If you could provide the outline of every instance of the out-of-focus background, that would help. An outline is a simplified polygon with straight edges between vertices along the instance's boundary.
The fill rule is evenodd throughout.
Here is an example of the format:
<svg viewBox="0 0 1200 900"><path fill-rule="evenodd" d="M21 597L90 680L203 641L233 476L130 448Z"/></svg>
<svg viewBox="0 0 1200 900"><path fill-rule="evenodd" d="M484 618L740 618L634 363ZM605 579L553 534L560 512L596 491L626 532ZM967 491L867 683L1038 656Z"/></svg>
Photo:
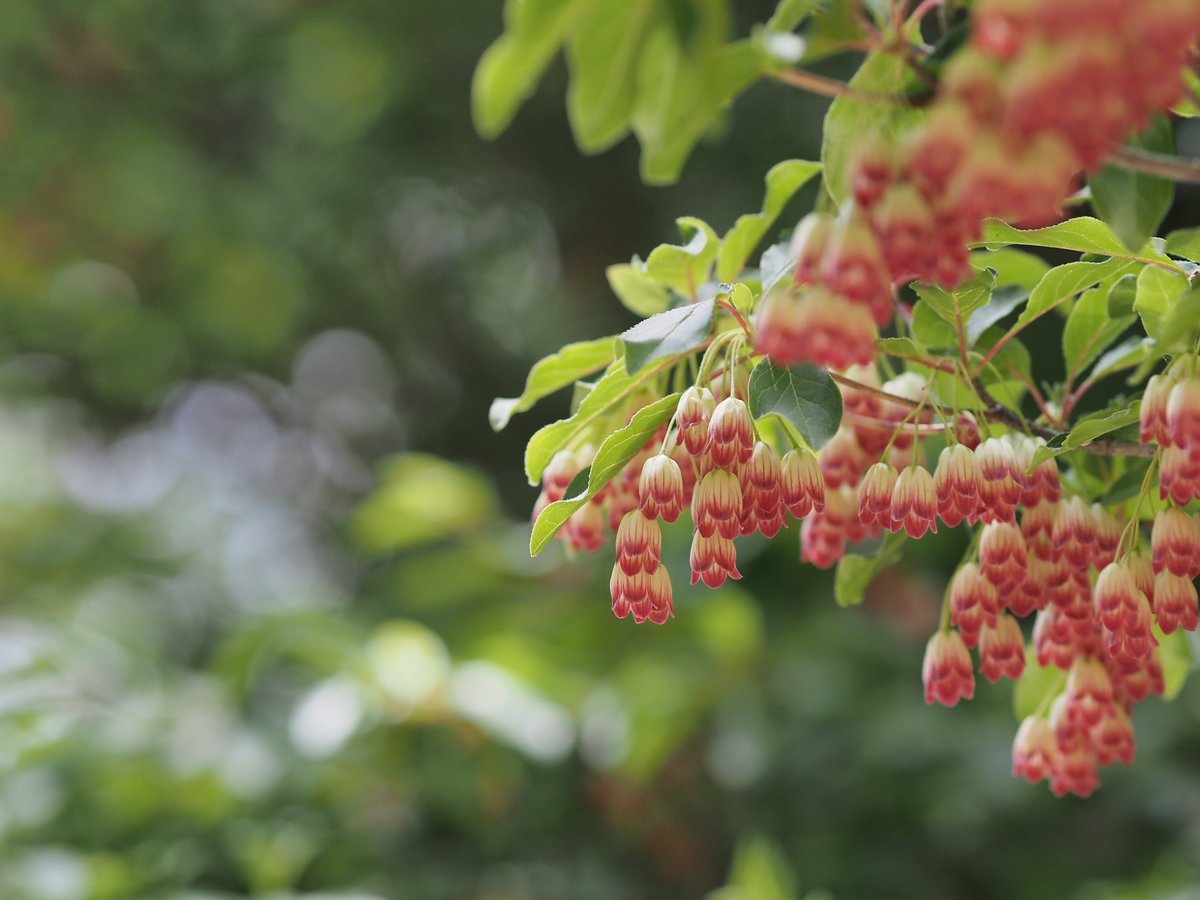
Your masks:
<svg viewBox="0 0 1200 900"><path fill-rule="evenodd" d="M1137 765L1108 770L1091 800L1061 799L1010 777L1011 687L980 685L976 701L951 711L922 703L919 659L959 545L952 536L924 541L876 585L863 609L837 610L828 578L798 564L795 535L743 544L743 583L714 592L677 586L677 618L661 629L613 619L607 595L608 554L569 561L557 545L535 561L526 553L531 490L520 473L523 439L566 409L559 397L493 435L485 413L494 394L517 394L529 363L565 342L617 332L632 322L607 291L603 268L673 238L676 215L700 215L722 230L760 203L763 173L780 158L816 158L822 102L779 87L754 88L670 190L642 187L632 142L590 160L575 151L564 114L561 63L500 141L482 143L468 121L471 70L502 26L499 2L6 0L0 13L0 897L16 900L284 897L402 900L579 898L1126 898L1200 897L1200 687L1137 708ZM672 571L685 572L688 534L668 533ZM766 18L770 2L739 3L743 24Z"/></svg>

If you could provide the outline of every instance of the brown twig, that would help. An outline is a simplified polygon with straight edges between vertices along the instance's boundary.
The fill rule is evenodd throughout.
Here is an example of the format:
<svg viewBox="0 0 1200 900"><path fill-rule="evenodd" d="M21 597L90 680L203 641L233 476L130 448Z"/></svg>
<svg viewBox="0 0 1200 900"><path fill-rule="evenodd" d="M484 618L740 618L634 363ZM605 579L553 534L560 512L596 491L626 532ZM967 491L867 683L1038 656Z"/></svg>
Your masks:
<svg viewBox="0 0 1200 900"><path fill-rule="evenodd" d="M1133 147L1123 146L1110 151L1107 158L1108 163L1121 168L1170 179L1179 182L1200 183L1200 160L1157 153Z"/></svg>

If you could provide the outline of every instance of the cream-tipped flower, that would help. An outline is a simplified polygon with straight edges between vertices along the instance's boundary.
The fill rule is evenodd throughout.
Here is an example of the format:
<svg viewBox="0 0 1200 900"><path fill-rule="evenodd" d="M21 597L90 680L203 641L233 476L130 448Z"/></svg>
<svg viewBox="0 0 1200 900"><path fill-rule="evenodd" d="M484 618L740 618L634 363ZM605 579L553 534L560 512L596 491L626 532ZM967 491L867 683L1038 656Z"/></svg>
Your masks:
<svg viewBox="0 0 1200 900"><path fill-rule="evenodd" d="M1164 570L1155 575L1152 607L1157 624L1164 634L1170 634L1180 628L1186 631L1196 631L1198 623L1198 601L1196 588L1190 577L1174 575L1171 571Z"/></svg>
<svg viewBox="0 0 1200 900"><path fill-rule="evenodd" d="M741 533L741 515L742 493L739 479L730 470L717 468L708 472L697 485L693 495L692 516L697 533L706 538L718 533L727 540L731 540Z"/></svg>
<svg viewBox="0 0 1200 900"><path fill-rule="evenodd" d="M1052 541L1055 553L1064 557L1070 565L1076 568L1085 568L1091 563L1095 545L1095 520L1089 506L1082 498L1075 496L1059 502L1052 535Z"/></svg>
<svg viewBox="0 0 1200 900"><path fill-rule="evenodd" d="M691 585L703 580L706 586L714 589L723 585L727 578L740 579L741 575L736 566L736 549L732 541L724 538L717 533L705 538L698 531L694 536L690 553Z"/></svg>
<svg viewBox="0 0 1200 900"><path fill-rule="evenodd" d="M668 455L659 454L652 457L643 464L638 485L638 498L639 508L644 515L650 518L660 518L669 523L676 521L683 507L685 490L682 472L677 462Z"/></svg>
<svg viewBox="0 0 1200 900"><path fill-rule="evenodd" d="M998 595L993 585L981 575L976 563L968 562L959 567L952 580L950 590L951 613L952 619L968 648L976 646L984 625L995 625L999 603Z"/></svg>
<svg viewBox="0 0 1200 900"><path fill-rule="evenodd" d="M1115 761L1119 761L1127 765L1132 764L1135 754L1135 743L1131 717L1120 704L1114 706L1110 714L1101 720L1090 732L1090 744L1099 764L1104 767Z"/></svg>
<svg viewBox="0 0 1200 900"><path fill-rule="evenodd" d="M1091 511L1095 527L1094 532L1093 563L1097 569L1101 569L1113 561L1122 535L1123 525L1110 511L1097 502L1091 505Z"/></svg>
<svg viewBox="0 0 1200 900"><path fill-rule="evenodd" d="M865 307L837 297L826 289L814 286L792 290L771 290L763 301L757 317L758 335L756 349L781 365L803 362L812 362L825 367L841 370L855 364L869 364L874 358L877 333L871 314Z"/></svg>
<svg viewBox="0 0 1200 900"><path fill-rule="evenodd" d="M1024 540L1017 526L1006 522L994 522L984 526L980 542L980 571L1001 593L1012 590L1021 584L1025 579L1028 567L1028 555Z"/></svg>
<svg viewBox="0 0 1200 900"><path fill-rule="evenodd" d="M1155 517L1151 537L1153 569L1156 573L1166 570L1178 576L1189 576L1195 572L1200 554L1200 529L1192 517L1176 507L1169 507Z"/></svg>
<svg viewBox="0 0 1200 900"><path fill-rule="evenodd" d="M706 388L690 386L681 395L675 414L675 421L678 428L678 440L692 456L699 456L703 453L708 437L708 425L717 403L711 392Z"/></svg>
<svg viewBox="0 0 1200 900"><path fill-rule="evenodd" d="M1151 377L1146 383L1139 412L1139 436L1142 443L1156 442L1163 446L1170 446L1172 442L1167 422L1167 408L1170 395L1177 380L1168 373L1162 373Z"/></svg>
<svg viewBox="0 0 1200 900"><path fill-rule="evenodd" d="M864 524L875 524L885 528L891 528L892 495L899 476L895 468L883 461L870 466L858 487L858 518Z"/></svg>
<svg viewBox="0 0 1200 900"><path fill-rule="evenodd" d="M1015 736L1012 753L1013 765L1012 774L1017 777L1023 777L1030 783L1036 783L1049 777L1055 766L1059 751L1053 731L1046 719L1036 716L1028 716L1022 722Z"/></svg>
<svg viewBox="0 0 1200 900"><path fill-rule="evenodd" d="M818 460L825 485L831 488L838 488L844 485L857 485L870 464L870 460L859 444L855 432L847 427L841 427L832 438L819 452Z"/></svg>
<svg viewBox="0 0 1200 900"><path fill-rule="evenodd" d="M932 476L924 467L914 466L905 469L898 477L892 495L890 526L895 532L903 528L911 538L920 538L928 531L937 533L937 502Z"/></svg>
<svg viewBox="0 0 1200 900"><path fill-rule="evenodd" d="M1001 676L1013 680L1019 679L1025 668L1025 644L1019 623L1014 617L1006 613L1001 613L997 616L995 626L984 626L980 644L980 671L989 682L996 682Z"/></svg>
<svg viewBox="0 0 1200 900"><path fill-rule="evenodd" d="M750 459L754 445L754 430L752 418L744 402L736 397L729 397L718 403L710 419L708 427L708 437L705 447L712 465L727 468L746 463Z"/></svg>
<svg viewBox="0 0 1200 900"><path fill-rule="evenodd" d="M1166 428L1171 444L1181 448L1188 449L1200 444L1200 376L1190 376L1181 379L1172 387L1168 397L1166 413Z"/></svg>
<svg viewBox="0 0 1200 900"><path fill-rule="evenodd" d="M833 217L824 213L815 212L804 216L794 229L790 246L790 253L795 265L793 281L798 284L805 284L817 281L821 259L834 223Z"/></svg>
<svg viewBox="0 0 1200 900"><path fill-rule="evenodd" d="M803 518L813 511L821 512L825 505L825 487L822 473L816 457L806 451L792 450L785 454L781 462L780 483L781 497L789 512L797 519Z"/></svg>
<svg viewBox="0 0 1200 900"><path fill-rule="evenodd" d="M1071 723L1084 729L1091 729L1110 713L1114 705L1114 691L1110 675L1104 665L1098 660L1087 656L1075 660L1068 674L1066 689L1066 715Z"/></svg>
<svg viewBox="0 0 1200 900"><path fill-rule="evenodd" d="M616 535L616 561L627 575L633 575L640 571L652 572L658 567L661 556L661 530L657 520L648 518L640 511L634 510L629 512L621 519Z"/></svg>
<svg viewBox="0 0 1200 900"><path fill-rule="evenodd" d="M925 700L928 705L937 702L949 707L956 705L960 698L971 699L974 693L974 674L970 654L962 639L956 631L936 631L927 644L922 670Z"/></svg>
<svg viewBox="0 0 1200 900"><path fill-rule="evenodd" d="M982 441L975 451L980 473L980 515L984 522L1011 522L1015 520L1015 512L1021 497L1023 480L1017 469L1012 442L993 437Z"/></svg>
<svg viewBox="0 0 1200 900"><path fill-rule="evenodd" d="M934 483L938 507L938 514L947 527L955 527L965 520L975 518L979 513L981 478L977 459L974 453L962 443L946 446L940 453L934 477Z"/></svg>

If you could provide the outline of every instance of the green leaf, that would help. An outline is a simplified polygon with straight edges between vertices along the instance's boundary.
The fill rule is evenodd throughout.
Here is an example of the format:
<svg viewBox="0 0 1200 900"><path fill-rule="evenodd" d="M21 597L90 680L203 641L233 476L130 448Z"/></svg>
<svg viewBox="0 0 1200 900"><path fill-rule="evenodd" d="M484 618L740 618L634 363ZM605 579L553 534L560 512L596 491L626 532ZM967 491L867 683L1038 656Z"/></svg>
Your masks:
<svg viewBox="0 0 1200 900"><path fill-rule="evenodd" d="M1200 227L1175 231L1167 236L1165 246L1165 252L1170 255L1181 257L1194 262L1200 262Z"/></svg>
<svg viewBox="0 0 1200 900"><path fill-rule="evenodd" d="M825 117L821 159L824 166L824 182L831 195L840 207L849 196L849 171L855 155L865 142L877 138L898 143L900 137L923 118L922 111L906 105L899 99L904 93L907 67L902 54L878 51L868 56L849 83L852 91L834 100Z"/></svg>
<svg viewBox="0 0 1200 900"><path fill-rule="evenodd" d="M775 165L765 176L766 191L761 213L741 215L722 240L717 262L717 280L724 282L730 282L736 279L744 268L751 254L788 202L802 186L821 170L820 163L797 160L788 160Z"/></svg>
<svg viewBox="0 0 1200 900"><path fill-rule="evenodd" d="M839 561L836 572L834 590L836 602L843 608L863 603L865 591L878 572L896 562L900 558L905 537L904 532L895 532L887 535L882 541L878 552L873 557L856 554L847 554Z"/></svg>
<svg viewBox="0 0 1200 900"><path fill-rule="evenodd" d="M957 333L955 327L948 323L937 314L929 304L917 303L913 309L911 332L918 342L928 348L944 349L957 347Z"/></svg>
<svg viewBox="0 0 1200 900"><path fill-rule="evenodd" d="M793 30L820 7L822 0L779 0L774 12L766 24L766 28L771 31L782 32L789 32Z"/></svg>
<svg viewBox="0 0 1200 900"><path fill-rule="evenodd" d="M1088 376L1088 380L1096 380L1118 371L1136 366L1155 353L1155 343L1151 340L1135 335L1128 338L1105 353L1098 359Z"/></svg>
<svg viewBox="0 0 1200 900"><path fill-rule="evenodd" d="M996 288L1020 287L1029 292L1051 268L1046 261L1032 253L1012 247L1002 247L993 250L976 250L971 252L970 259L973 266L978 270L989 268L996 272Z"/></svg>
<svg viewBox="0 0 1200 900"><path fill-rule="evenodd" d="M1158 267L1146 266L1137 276L1134 310L1140 317L1144 328L1149 336L1161 342L1167 342L1171 336L1162 326L1168 311L1179 297L1188 289L1188 279L1181 274L1168 271Z"/></svg>
<svg viewBox="0 0 1200 900"><path fill-rule="evenodd" d="M645 264L645 271L648 276L688 297L695 299L698 288L708 281L713 263L718 255L719 240L715 232L708 224L697 218L684 217L677 220L677 225L685 243L681 245L664 244L657 247L651 252Z"/></svg>
<svg viewBox="0 0 1200 900"><path fill-rule="evenodd" d="M843 409L841 393L827 371L807 364L779 368L765 359L755 367L750 376L748 387L750 413L756 419L769 415L775 415L792 427L812 449L818 450L832 438L841 421Z"/></svg>
<svg viewBox="0 0 1200 900"><path fill-rule="evenodd" d="M1121 242L1109 226L1099 219L1080 216L1042 229L1020 230L996 219L985 220L980 245L989 248L1004 247L1012 244L1071 250L1083 253L1092 253L1113 257L1170 263L1169 259L1151 245L1147 245L1135 253L1131 253Z"/></svg>
<svg viewBox="0 0 1200 900"><path fill-rule="evenodd" d="M1080 419L1069 432L1063 442L1062 449L1067 451L1083 447L1092 441L1112 432L1138 422L1139 418L1140 400L1134 400L1114 410L1103 410Z"/></svg>
<svg viewBox="0 0 1200 900"><path fill-rule="evenodd" d="M766 837L756 836L739 840L736 847L726 887L709 896L706 900L795 900L798 888L786 856Z"/></svg>
<svg viewBox="0 0 1200 900"><path fill-rule="evenodd" d="M505 4L505 33L485 51L476 69L472 85L472 112L476 128L485 138L495 137L507 127L523 102L532 92L538 80L571 31L595 0L508 0Z"/></svg>
<svg viewBox="0 0 1200 900"><path fill-rule="evenodd" d="M725 4L716 0L703 0L699 4L699 23L685 48L674 26L666 23L653 31L647 40L639 65L637 92L631 116L632 127L642 145L641 176L647 184L668 184L676 181L687 158L697 141L717 124L731 100L762 74L762 63L757 49L750 39L726 45Z"/></svg>
<svg viewBox="0 0 1200 900"><path fill-rule="evenodd" d="M615 338L608 337L590 341L568 344L559 351L544 358L534 365L527 376L524 390L520 396L515 398L496 398L489 409L489 421L494 431L500 431L505 427L513 415L531 408L540 399L609 364L615 356Z"/></svg>
<svg viewBox="0 0 1200 900"><path fill-rule="evenodd" d="M951 292L935 285L914 284L914 289L921 301L929 305L932 310L947 323L957 326L958 321L965 325L973 313L987 304L994 286L996 277L994 272L986 269L977 273L955 290Z"/></svg>
<svg viewBox="0 0 1200 900"><path fill-rule="evenodd" d="M1073 262L1051 269L1034 288L1025 309L1018 318L1016 325L1022 327L1085 290L1094 287L1106 279L1112 277L1119 278L1136 265L1124 259L1110 259L1103 262Z"/></svg>
<svg viewBox="0 0 1200 900"><path fill-rule="evenodd" d="M1117 318L1136 314L1134 307L1137 295L1137 276L1131 273L1125 275L1113 282L1107 294L1107 311L1110 318Z"/></svg>
<svg viewBox="0 0 1200 900"><path fill-rule="evenodd" d="M1183 76L1187 90L1185 97L1173 107L1171 111L1174 115L1185 118L1200 117L1200 76L1190 69L1183 69Z"/></svg>
<svg viewBox="0 0 1200 900"><path fill-rule="evenodd" d="M1130 458L1128 462L1131 467L1110 485L1100 501L1103 506L1111 506L1133 498L1139 494L1148 468L1151 460Z"/></svg>
<svg viewBox="0 0 1200 900"><path fill-rule="evenodd" d="M1092 204L1103 220L1109 224L1126 249L1135 252L1141 249L1155 232L1172 204L1174 196L1174 183L1170 180L1115 166L1107 166L1089 177L1088 181L1092 194ZM1174 136L1170 120L1161 116L1155 119L1146 133L1129 142L1135 147L1173 155L1175 148Z"/></svg>
<svg viewBox="0 0 1200 900"><path fill-rule="evenodd" d="M654 315L622 333L620 339L623 347L626 371L631 375L636 373L648 363L658 359L678 355L698 348L707 339L716 304L711 299Z"/></svg>
<svg viewBox="0 0 1200 900"><path fill-rule="evenodd" d="M618 264L609 266L606 270L606 276L611 288L625 307L637 315L644 317L667 310L672 306L672 295L668 288L646 274L643 263L635 258L632 264Z"/></svg>
<svg viewBox="0 0 1200 900"><path fill-rule="evenodd" d="M1029 299L1029 289L1022 286L1010 285L995 290L985 305L977 309L970 317L966 326L966 337L969 346L973 346L988 329L1011 313Z"/></svg>
<svg viewBox="0 0 1200 900"><path fill-rule="evenodd" d="M542 511L533 526L530 541L530 555L536 557L573 514L601 490L641 449L662 424L670 418L678 404L679 394L672 394L645 406L632 417L629 424L610 435L602 442L588 472L586 487L582 492L550 504ZM571 487L578 488L578 475Z"/></svg>
<svg viewBox="0 0 1200 900"><path fill-rule="evenodd" d="M1085 292L1076 303L1068 316L1062 337L1062 345L1068 378L1073 379L1129 327L1136 318L1130 314L1111 319L1108 310L1108 293L1099 289L1092 289Z"/></svg>
<svg viewBox="0 0 1200 900"><path fill-rule="evenodd" d="M635 378L626 372L623 360L618 360L611 364L604 374L582 398L575 412L569 417L549 424L535 432L526 446L525 457L525 469L529 483L535 486L539 484L545 468L555 453L591 426L599 416L610 410L615 404L632 396L645 380L645 376Z"/></svg>
<svg viewBox="0 0 1200 900"><path fill-rule="evenodd" d="M1166 702L1173 700L1178 696L1186 682L1188 676L1195 664L1188 633L1178 629L1170 635L1164 635L1156 625L1153 632L1159 643L1157 653L1162 664L1164 685L1163 698Z"/></svg>
<svg viewBox="0 0 1200 900"><path fill-rule="evenodd" d="M1194 339L1196 330L1200 327L1200 286L1195 286L1178 296L1170 306L1161 321L1160 329L1162 334L1161 349L1165 350L1178 346L1190 346Z"/></svg>
<svg viewBox="0 0 1200 900"><path fill-rule="evenodd" d="M1026 649L1026 665L1021 677L1017 680L1013 694L1013 700L1015 717L1019 721L1036 714L1047 715L1052 700L1065 688L1067 673L1053 666L1043 667L1039 665L1034 645L1030 643Z"/></svg>
<svg viewBox="0 0 1200 900"><path fill-rule="evenodd" d="M927 354L913 338L903 337L889 337L876 340L876 345L880 351L888 355L909 359L919 359L928 358Z"/></svg>
<svg viewBox="0 0 1200 900"><path fill-rule="evenodd" d="M568 115L577 144L584 153L594 153L608 148L628 132L636 92L639 55L650 29L660 14L660 0L604 0L589 7L567 43L566 54L570 75L567 97Z"/></svg>

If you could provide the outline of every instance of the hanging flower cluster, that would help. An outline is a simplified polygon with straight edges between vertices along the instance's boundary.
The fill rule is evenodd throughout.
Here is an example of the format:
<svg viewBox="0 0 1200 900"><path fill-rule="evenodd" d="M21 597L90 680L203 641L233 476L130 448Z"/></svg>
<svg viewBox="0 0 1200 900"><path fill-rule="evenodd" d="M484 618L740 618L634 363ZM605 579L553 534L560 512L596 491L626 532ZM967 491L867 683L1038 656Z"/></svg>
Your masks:
<svg viewBox="0 0 1200 900"><path fill-rule="evenodd" d="M722 242L706 225L686 247L664 247L626 268L624 302L647 318L617 340L576 344L538 364L521 398L501 401L500 417L575 381L572 417L547 426L530 441L526 471L542 487L533 514L535 554L554 536L575 550L596 551L616 534L609 598L616 617L663 624L676 613L672 581L664 560L662 523L690 522L689 581L715 589L740 577L737 541L756 533L772 539L797 524L800 559L820 568L888 565L901 541L962 528L969 545L946 588L937 629L928 641L922 668L925 702L952 706L975 695L976 677L1034 684L1012 747L1013 774L1085 797L1098 785L1100 768L1134 758L1133 705L1170 692L1169 651L1200 624L1196 579L1200 568L1200 363L1194 353L1200 328L1200 258L1194 233L1147 241L1160 218L1119 237L1112 223L1080 218L1032 233L1011 228L1055 222L1082 178L1112 160L1120 142L1181 100L1200 29L1200 4L1193 0L980 0L969 9L970 38L937 62L937 83L924 114L892 115L904 97L872 95L869 103L891 104L878 129L859 128L838 214L811 212L793 230L786 259L766 272L745 267L785 200L775 197L758 216L742 217ZM1063 331L1065 379L1037 387L1018 333L1054 308L1069 312ZM1024 243L1093 255L1054 270L1017 251L1027 271L1000 288L1000 271L977 272L1000 256L970 257L989 218L987 243ZM1099 379L1130 370L1145 394L1080 418L1077 403ZM890 4L892 43L880 30L877 54L908 54L913 22L938 4ZM845 124L845 102L865 102L841 92L829 115ZM1138 319L1145 332L1111 347ZM916 303L899 298L898 287L917 285ZM790 160L791 172L820 170L816 164ZM1101 179L1088 176L1096 210ZM1024 352L1024 369L1000 353ZM1115 458L1111 466L1091 465L1101 453ZM907 370L876 357L880 348ZM580 379L606 366L596 383Z"/></svg>
<svg viewBox="0 0 1200 900"><path fill-rule="evenodd" d="M1183 94L1180 72L1200 31L1200 4L1187 0L1094 3L1089 0L990 0L978 4L972 43L950 60L926 120L898 141L878 136L857 152L851 174L852 197L838 218L814 212L797 227L792 247L797 260L792 287L771 292L759 315L759 350L781 364L810 361L837 369L874 360L876 329L894 316L892 286L914 281L952 288L971 276L967 246L980 238L982 221L994 217L1016 225L1043 225L1061 217L1063 202L1074 189L1080 172L1099 168L1107 152L1129 134L1143 130L1154 113L1168 109Z"/></svg>

